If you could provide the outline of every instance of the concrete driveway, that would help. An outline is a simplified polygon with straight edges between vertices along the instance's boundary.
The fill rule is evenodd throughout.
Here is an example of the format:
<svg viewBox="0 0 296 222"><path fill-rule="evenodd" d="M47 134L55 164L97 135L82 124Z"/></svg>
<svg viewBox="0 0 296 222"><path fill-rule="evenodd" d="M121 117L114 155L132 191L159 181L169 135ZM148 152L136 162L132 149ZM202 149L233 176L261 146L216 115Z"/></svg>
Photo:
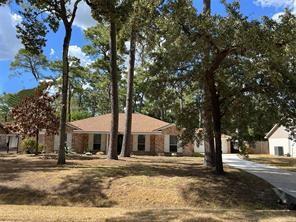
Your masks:
<svg viewBox="0 0 296 222"><path fill-rule="evenodd" d="M254 162L241 159L236 155L238 154L223 154L223 162L228 165L248 172L249 173L253 174L263 179L271 184L275 187L284 192L296 198L296 172L292 172L280 169L276 167L263 164L256 163Z"/></svg>

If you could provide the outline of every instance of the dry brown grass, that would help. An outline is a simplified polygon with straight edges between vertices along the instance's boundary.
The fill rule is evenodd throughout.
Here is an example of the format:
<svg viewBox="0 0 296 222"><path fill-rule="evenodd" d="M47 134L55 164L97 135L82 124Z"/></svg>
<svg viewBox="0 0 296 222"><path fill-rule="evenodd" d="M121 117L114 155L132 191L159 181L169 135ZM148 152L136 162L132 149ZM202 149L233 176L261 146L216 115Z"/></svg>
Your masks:
<svg viewBox="0 0 296 222"><path fill-rule="evenodd" d="M202 158L192 157L158 157L138 156L130 158L125 158L118 161L108 161L102 156L78 158L73 156L65 167L56 166L56 160L46 156L38 157L22 155L18 156L0 156L0 205L0 220L13 221L17 218L21 221L27 221L21 215L23 214L33 218L27 219L34 221L34 214L29 214L35 207L39 211L44 213L44 218L48 218L51 213L55 221L73 221L76 217L88 219L88 211L90 221L95 220L97 214L102 219L112 217L112 221L121 221L141 219L143 221L150 221L156 218L163 218L163 221L174 219L179 220L180 215L188 215L183 221L222 221L226 218L248 218L253 210L259 211L255 216L266 218L268 214L263 212L275 212L269 214L283 215L281 206L277 205L277 199L269 184L254 176L235 169L226 168L226 176L216 176L202 165ZM25 206L12 206L11 209L17 208L17 210L8 210L9 205L27 205ZM104 207L103 209L86 208L84 207ZM77 208L64 208L60 206L69 206ZM211 220L206 220L207 215L211 217ZM63 215L63 212L69 212L69 215ZM34 206L34 205L42 205L48 207ZM18 212L14 216L13 212ZM197 220L191 218L201 218Z"/></svg>
<svg viewBox="0 0 296 222"><path fill-rule="evenodd" d="M274 166L287 170L296 172L296 158L286 157L279 156L263 155L259 155L251 154L253 155L249 155L249 160L256 162Z"/></svg>
<svg viewBox="0 0 296 222"><path fill-rule="evenodd" d="M153 209L149 208L141 209L105 208L68 207L38 206L2 205L0 208L0 221L11 221L26 222L30 221L35 222L53 222L51 221L60 222L65 221L69 222L76 221L82 221L95 222L99 221L118 222L135 221L148 222L155 221L159 222L166 221L201 222L213 222L236 221L276 222L295 222L296 213L294 212L283 210L256 210L252 211L248 210L231 210L222 209L218 210L208 209L179 208L159 209Z"/></svg>

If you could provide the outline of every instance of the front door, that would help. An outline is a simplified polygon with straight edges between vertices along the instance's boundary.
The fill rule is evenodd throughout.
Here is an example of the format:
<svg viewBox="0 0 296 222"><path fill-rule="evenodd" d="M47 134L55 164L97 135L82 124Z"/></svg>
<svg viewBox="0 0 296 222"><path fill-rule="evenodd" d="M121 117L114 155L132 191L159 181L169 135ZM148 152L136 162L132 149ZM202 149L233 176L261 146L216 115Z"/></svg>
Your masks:
<svg viewBox="0 0 296 222"><path fill-rule="evenodd" d="M120 154L122 147L123 139L123 135L118 135L117 151L118 154Z"/></svg>

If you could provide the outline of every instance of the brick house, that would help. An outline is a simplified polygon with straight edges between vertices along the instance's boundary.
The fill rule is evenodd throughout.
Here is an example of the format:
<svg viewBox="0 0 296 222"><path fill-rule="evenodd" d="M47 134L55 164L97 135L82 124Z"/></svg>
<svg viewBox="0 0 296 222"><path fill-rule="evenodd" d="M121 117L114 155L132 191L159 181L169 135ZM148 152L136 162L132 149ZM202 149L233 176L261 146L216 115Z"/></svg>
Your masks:
<svg viewBox="0 0 296 222"><path fill-rule="evenodd" d="M132 118L132 139L131 146L133 154L162 155L176 153L181 155L192 156L196 152L204 152L204 147L202 142L198 146L195 144L188 144L183 147L181 147L178 141L178 135L180 134L180 130L173 124L169 123L138 113L133 113ZM99 152L97 151L105 152L108 147L109 136L111 124L111 114L108 114L99 116L76 121L67 124L67 146L73 151L78 153L91 152ZM42 131L40 137L40 142L44 144L46 148L46 152L57 152L59 145L59 135L47 135L45 131ZM120 153L123 139L123 135L125 124L125 113L119 113L119 120L118 153ZM227 138L222 137L223 146L227 146L222 149L230 153L230 143Z"/></svg>

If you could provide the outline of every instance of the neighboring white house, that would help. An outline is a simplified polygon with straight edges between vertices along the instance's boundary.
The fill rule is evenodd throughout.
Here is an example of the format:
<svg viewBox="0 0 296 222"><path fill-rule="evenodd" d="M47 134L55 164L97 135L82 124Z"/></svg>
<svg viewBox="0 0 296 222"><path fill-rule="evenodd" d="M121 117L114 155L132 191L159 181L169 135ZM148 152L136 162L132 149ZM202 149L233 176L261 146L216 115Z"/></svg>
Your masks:
<svg viewBox="0 0 296 222"><path fill-rule="evenodd" d="M277 124L270 130L264 138L268 139L269 145L269 153L272 155L282 156L285 155L289 155L292 157L296 157L296 144L289 136L289 131L284 127Z"/></svg>

